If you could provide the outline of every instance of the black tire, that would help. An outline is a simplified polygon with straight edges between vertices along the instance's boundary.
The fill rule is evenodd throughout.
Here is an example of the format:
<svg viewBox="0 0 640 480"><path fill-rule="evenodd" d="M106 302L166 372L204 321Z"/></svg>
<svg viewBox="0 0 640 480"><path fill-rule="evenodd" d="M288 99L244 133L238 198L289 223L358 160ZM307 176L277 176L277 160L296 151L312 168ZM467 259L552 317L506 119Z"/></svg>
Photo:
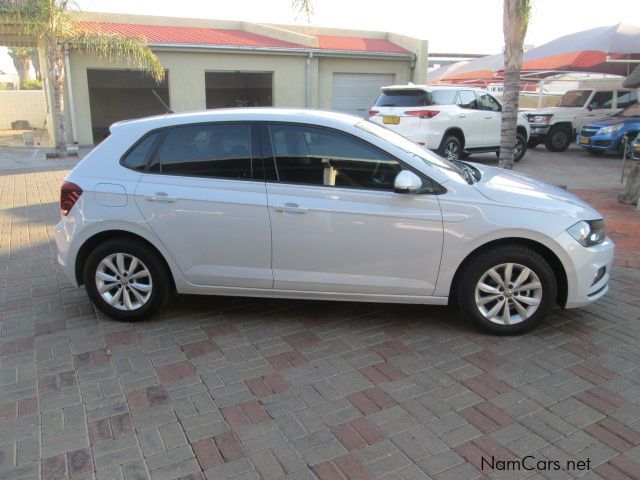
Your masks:
<svg viewBox="0 0 640 480"><path fill-rule="evenodd" d="M545 317L555 304L557 296L557 282L552 269L546 260L536 252L526 247L518 245L506 245L496 247L478 254L465 263L458 275L457 289L453 293L458 302L458 306L464 317L475 322L481 329L490 333L502 335L517 335L530 330L538 325ZM507 264L511 263L530 269L539 280L541 287L539 302L536 309L525 319L509 325L492 321L485 317L476 303L476 287L490 269ZM509 290L509 302L514 303L513 299L526 298L534 293L528 291L523 293L513 294ZM492 308L501 301L499 297L494 302L486 302L486 309ZM509 311L513 310L517 320L517 308L509 306ZM523 270L514 266L514 276ZM499 288L497 283L493 288ZM527 305L525 302L519 305Z"/></svg>
<svg viewBox="0 0 640 480"><path fill-rule="evenodd" d="M520 147L519 153L514 155L514 163L519 162L525 155L527 150L527 146L524 135L519 132L516 137L516 149L519 145ZM496 156L499 160L500 156L500 148L496 152Z"/></svg>
<svg viewBox="0 0 640 480"><path fill-rule="evenodd" d="M153 250L141 242L126 238L117 238L107 241L95 248L88 256L83 269L83 276L85 288L89 297L96 307L108 316L121 321L138 321L147 318L160 309L167 301L171 292L170 274L162 258ZM141 303L139 307L128 310L118 309L104 299L98 289L96 277L98 268L102 261L111 255L119 253L125 254L125 267L131 267L131 257L135 257L139 262L138 270L145 268L149 274L139 280L145 287L150 287L149 295L144 303L137 302L130 287L126 287L135 303ZM114 276L118 274L111 269L107 269L108 275ZM120 279L125 282L126 272ZM115 284L115 291L121 288ZM127 280L131 283L136 280ZM120 298L125 298L123 293Z"/></svg>
<svg viewBox="0 0 640 480"><path fill-rule="evenodd" d="M552 126L545 138L545 145L548 150L552 152L564 152L569 146L572 139L572 131L567 127L558 125L559 126Z"/></svg>
<svg viewBox="0 0 640 480"><path fill-rule="evenodd" d="M527 149L527 144L526 137L521 133L516 134L516 153L514 157L514 162L516 163L520 161L525 156ZM520 148L518 151L518 146Z"/></svg>
<svg viewBox="0 0 640 480"><path fill-rule="evenodd" d="M462 145L461 141L457 137L453 136L447 136L442 142L440 147L438 150L438 154L442 157L448 159L452 159L451 154L452 154L454 150L457 152L457 157L453 158L454 159L462 159L463 154Z"/></svg>
<svg viewBox="0 0 640 480"><path fill-rule="evenodd" d="M587 148L588 153L593 156L603 156L605 152L605 150L589 148L588 150Z"/></svg>
<svg viewBox="0 0 640 480"><path fill-rule="evenodd" d="M530 137L527 143L527 147L531 149L536 148L541 142L541 140L537 137Z"/></svg>

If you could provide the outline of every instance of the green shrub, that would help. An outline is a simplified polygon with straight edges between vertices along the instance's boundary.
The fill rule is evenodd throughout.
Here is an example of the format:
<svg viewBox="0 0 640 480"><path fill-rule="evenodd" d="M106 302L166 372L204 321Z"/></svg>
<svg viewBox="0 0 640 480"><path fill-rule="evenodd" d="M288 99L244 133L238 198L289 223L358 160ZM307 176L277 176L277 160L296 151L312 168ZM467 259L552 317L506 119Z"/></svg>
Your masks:
<svg viewBox="0 0 640 480"><path fill-rule="evenodd" d="M20 89L25 90L41 90L42 88L42 82L41 80L33 79L34 80L30 79L29 80L25 80L21 83L20 88Z"/></svg>

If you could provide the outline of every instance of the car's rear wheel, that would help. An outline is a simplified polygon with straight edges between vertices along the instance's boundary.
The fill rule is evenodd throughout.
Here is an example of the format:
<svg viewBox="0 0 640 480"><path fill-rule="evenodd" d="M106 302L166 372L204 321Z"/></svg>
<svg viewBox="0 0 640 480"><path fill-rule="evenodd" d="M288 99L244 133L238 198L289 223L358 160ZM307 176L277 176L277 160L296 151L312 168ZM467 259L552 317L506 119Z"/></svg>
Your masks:
<svg viewBox="0 0 640 480"><path fill-rule="evenodd" d="M553 126L549 131L545 139L545 145L548 150L554 152L562 152L566 150L569 146L571 142L571 131L568 127L557 125L559 126Z"/></svg>
<svg viewBox="0 0 640 480"><path fill-rule="evenodd" d="M547 261L536 252L527 247L516 245L507 245L488 250L471 259L463 268L459 275L456 294L459 307L465 317L474 321L482 329L495 334L512 335L523 333L533 328L541 322L554 305L557 295L557 283L554 273Z"/></svg>
<svg viewBox="0 0 640 480"><path fill-rule="evenodd" d="M440 156L449 160L459 160L462 158L463 154L462 144L458 138L454 136L447 136L443 141L438 151Z"/></svg>
<svg viewBox="0 0 640 480"><path fill-rule="evenodd" d="M139 242L128 239L112 239L100 245L90 253L85 264L83 278L88 295L97 308L112 318L125 321L136 321L149 317L164 305L170 293L169 275L163 261L156 252Z"/></svg>
<svg viewBox="0 0 640 480"><path fill-rule="evenodd" d="M514 163L519 162L523 158L526 153L527 149L527 144L525 138L523 134L518 133L516 137L516 143L514 149ZM496 155L499 160L500 157L500 149L496 150Z"/></svg>

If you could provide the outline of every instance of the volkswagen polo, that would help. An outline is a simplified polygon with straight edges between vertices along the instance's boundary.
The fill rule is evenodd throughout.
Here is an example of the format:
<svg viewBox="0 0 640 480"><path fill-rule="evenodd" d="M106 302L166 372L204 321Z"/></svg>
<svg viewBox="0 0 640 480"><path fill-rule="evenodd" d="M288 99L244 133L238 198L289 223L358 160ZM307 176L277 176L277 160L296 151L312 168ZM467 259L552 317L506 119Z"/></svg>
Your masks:
<svg viewBox="0 0 640 480"><path fill-rule="evenodd" d="M172 293L456 305L464 315L492 333L519 334L538 324L555 304L568 308L583 306L606 294L614 249L605 232L602 215L568 192L511 171L459 161L448 162L394 132L366 120L333 112L275 109L230 109L184 114L173 114L117 123L111 127L111 134L70 172L61 187L61 219L55 228L59 262L74 286L83 285L96 307L115 319L140 321L160 309Z"/></svg>

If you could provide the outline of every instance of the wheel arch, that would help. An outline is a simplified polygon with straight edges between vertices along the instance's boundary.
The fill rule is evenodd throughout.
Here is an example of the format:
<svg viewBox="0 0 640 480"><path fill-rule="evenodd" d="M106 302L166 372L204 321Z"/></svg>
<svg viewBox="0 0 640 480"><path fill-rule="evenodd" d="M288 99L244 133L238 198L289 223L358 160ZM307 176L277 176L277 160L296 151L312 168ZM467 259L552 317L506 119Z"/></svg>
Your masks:
<svg viewBox="0 0 640 480"><path fill-rule="evenodd" d="M516 131L524 136L526 142L527 141L529 140L529 136L526 128L522 125L518 125Z"/></svg>
<svg viewBox="0 0 640 480"><path fill-rule="evenodd" d="M443 133L442 139L438 148L440 150L443 146L444 142L448 136L453 136L457 138L461 143L463 150L465 146L465 137L463 132L461 128L457 127L450 127Z"/></svg>
<svg viewBox="0 0 640 480"><path fill-rule="evenodd" d="M455 273L450 287L449 298L450 304L454 304L456 299L457 286L460 280L462 271L468 262L480 253L498 247L510 245L519 245L527 247L531 249L543 257L549 264L553 272L557 282L558 295L555 301L563 308L566 304L568 292L568 280L565 268L561 260L550 248L535 240L519 237L508 237L489 241L477 247L468 254L459 265Z"/></svg>
<svg viewBox="0 0 640 480"><path fill-rule="evenodd" d="M143 244L152 250L162 261L169 275L172 288L175 290L175 272L166 257L160 249L145 237L127 230L111 229L98 232L86 239L79 249L75 257L74 272L76 281L79 286L84 284L83 273L84 266L89 255L98 245L106 241L116 238L129 239Z"/></svg>

